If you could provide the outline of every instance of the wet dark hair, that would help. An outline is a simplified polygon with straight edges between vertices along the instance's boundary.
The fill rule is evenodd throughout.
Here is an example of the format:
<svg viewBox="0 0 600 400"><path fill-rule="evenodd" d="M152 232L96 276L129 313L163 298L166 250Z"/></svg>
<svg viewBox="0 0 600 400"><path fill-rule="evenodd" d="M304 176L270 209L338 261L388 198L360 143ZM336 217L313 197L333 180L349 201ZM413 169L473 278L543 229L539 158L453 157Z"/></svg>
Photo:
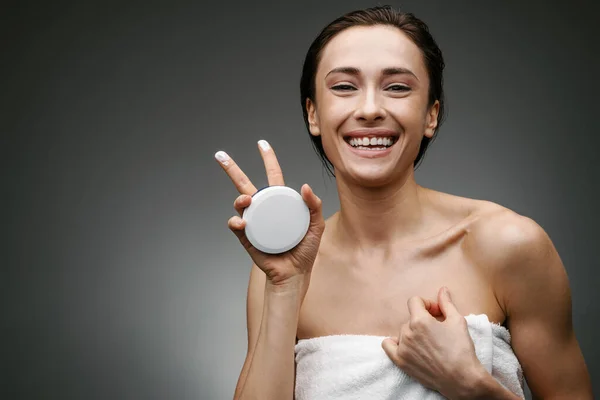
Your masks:
<svg viewBox="0 0 600 400"><path fill-rule="evenodd" d="M315 103L315 78L322 51L328 42L337 34L348 28L356 26L365 26L384 25L396 27L409 37L422 52L429 79L429 93L428 106L432 106L436 100L439 100L438 124L432 138L423 137L418 154L412 167L417 168L430 144L435 138L444 118L443 70L445 65L441 51L430 33L427 25L411 13L400 12L389 6L379 6L362 10L352 11L338 18L325 27L311 44L305 58L300 84L300 93L304 119L307 129L309 128L308 113L305 100L310 99ZM313 146L330 175L335 176L332 165L325 153L320 136L312 136L309 131Z"/></svg>

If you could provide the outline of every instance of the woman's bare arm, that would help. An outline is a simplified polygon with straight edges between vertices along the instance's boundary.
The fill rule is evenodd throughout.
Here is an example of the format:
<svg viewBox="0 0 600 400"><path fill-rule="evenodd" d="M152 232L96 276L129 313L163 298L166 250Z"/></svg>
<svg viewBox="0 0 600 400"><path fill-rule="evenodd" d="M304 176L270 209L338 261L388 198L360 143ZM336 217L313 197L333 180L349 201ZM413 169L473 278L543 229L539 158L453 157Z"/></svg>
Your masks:
<svg viewBox="0 0 600 400"><path fill-rule="evenodd" d="M265 275L257 266L253 265L249 284L247 309L248 321L248 353L236 387L234 399L293 399L294 393L295 365L295 355L294 351L300 307L308 285L309 276L303 276L283 286L274 285L265 279Z"/></svg>
<svg viewBox="0 0 600 400"><path fill-rule="evenodd" d="M247 295L246 311L247 317L247 332L248 338L247 353L236 387L234 397L236 400L240 396L242 387L245 382L251 362L259 334L263 311L266 277L264 273L253 263L250 274Z"/></svg>
<svg viewBox="0 0 600 400"><path fill-rule="evenodd" d="M564 266L552 242L544 230L531 219L510 213L504 213L502 217L496 219L490 231L488 247L488 255L496 254L495 286L498 298L506 313L508 325L512 338L512 346L523 368L526 379L534 398L553 399L563 398L576 399L592 399L592 392L589 374L573 329L570 291L568 279Z"/></svg>
<svg viewBox="0 0 600 400"><path fill-rule="evenodd" d="M253 194L257 193L257 189L230 156L222 151L215 153L215 158L230 178L240 194L234 202L234 207L239 216L229 218L228 225L254 262L248 287L248 347L247 356L238 381L234 395L234 399L292 399L294 394L295 368L295 351L296 336L300 307L307 290L313 265L316 258L325 226L322 211L322 202L314 193L308 184L302 185L300 193L309 211L310 221L306 234L296 246L288 251L278 254L267 254L254 247L245 233L246 221L242 218L244 210L251 205ZM280 186L285 185L279 164L272 148L265 140L259 140L258 145L265 165L269 186Z"/></svg>

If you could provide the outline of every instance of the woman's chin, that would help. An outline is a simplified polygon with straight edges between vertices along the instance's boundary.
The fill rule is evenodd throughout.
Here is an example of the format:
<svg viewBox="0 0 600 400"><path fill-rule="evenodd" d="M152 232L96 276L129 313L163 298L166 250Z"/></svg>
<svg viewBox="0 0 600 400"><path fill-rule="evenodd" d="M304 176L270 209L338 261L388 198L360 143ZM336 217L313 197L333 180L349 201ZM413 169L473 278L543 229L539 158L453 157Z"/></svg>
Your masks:
<svg viewBox="0 0 600 400"><path fill-rule="evenodd" d="M386 168L364 167L348 169L347 177L356 184L365 187L377 187L386 185L393 181L395 177L392 168Z"/></svg>

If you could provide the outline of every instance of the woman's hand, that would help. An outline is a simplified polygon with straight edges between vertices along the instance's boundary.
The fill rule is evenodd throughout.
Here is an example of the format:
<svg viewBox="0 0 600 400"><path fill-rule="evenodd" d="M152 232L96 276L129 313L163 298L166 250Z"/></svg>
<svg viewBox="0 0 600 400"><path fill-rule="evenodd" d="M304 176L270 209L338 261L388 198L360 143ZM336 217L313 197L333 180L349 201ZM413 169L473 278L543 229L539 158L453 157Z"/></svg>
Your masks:
<svg viewBox="0 0 600 400"><path fill-rule="evenodd" d="M249 241L245 233L245 222L241 217L243 210L251 204L253 194L257 192L256 188L240 168L225 152L220 151L215 154L215 157L232 181L240 194L234 202L234 207L240 216L234 216L229 219L228 226L232 230L257 266L264 271L269 282L276 285L286 285L297 277L301 277L310 274L316 257L325 225L322 213L322 202L313 192L309 185L305 184L301 189L301 195L310 212L310 223L306 235L298 245L289 251L279 254L267 254L255 248ZM274 152L266 141L261 140L258 144L265 165L269 186L278 185L284 185L282 172Z"/></svg>
<svg viewBox="0 0 600 400"><path fill-rule="evenodd" d="M439 392L446 397L452 399L465 397L472 384L485 370L477 358L473 342L468 332L466 320L458 311L452 301L447 288L441 288L438 294L438 304L418 297L409 298L408 304L410 315L410 321L402 326L399 338L386 338L382 343L383 349L393 362L406 373L425 386Z"/></svg>

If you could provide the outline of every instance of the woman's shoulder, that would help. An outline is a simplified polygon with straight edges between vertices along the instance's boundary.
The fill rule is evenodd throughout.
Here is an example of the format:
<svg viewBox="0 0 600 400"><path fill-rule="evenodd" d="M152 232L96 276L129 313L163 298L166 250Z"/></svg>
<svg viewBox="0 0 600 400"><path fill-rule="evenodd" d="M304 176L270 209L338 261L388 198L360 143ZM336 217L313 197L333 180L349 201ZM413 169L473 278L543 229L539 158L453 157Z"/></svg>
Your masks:
<svg viewBox="0 0 600 400"><path fill-rule="evenodd" d="M500 240L511 243L520 243L524 240L531 240L543 230L538 223L531 218L520 214L513 210L498 203L488 200L477 199L441 192L433 192L437 198L437 203L445 208L450 212L461 216L470 233L474 234L479 238L483 240L488 239Z"/></svg>
<svg viewBox="0 0 600 400"><path fill-rule="evenodd" d="M489 201L478 201L481 203L474 213L475 218L473 218L472 230L479 241L481 241L481 245L486 245L487 250L498 250L505 251L509 247L520 247L530 245L545 239L547 235L543 228L533 219L499 204Z"/></svg>
<svg viewBox="0 0 600 400"><path fill-rule="evenodd" d="M503 264L509 257L526 256L530 252L534 252L547 247L549 240L548 235L540 225L530 217L522 215L511 209L498 203L488 200L476 199L427 189L426 195L434 205L440 215L444 215L455 221L453 230L466 233L465 248L476 257L485 258L485 263Z"/></svg>
<svg viewBox="0 0 600 400"><path fill-rule="evenodd" d="M498 203L486 200L478 200L463 198L471 207L471 211L466 221L468 235L465 245L473 256L479 258L482 263L504 269L508 267L517 267L522 264L522 260L529 259L537 254L548 251L553 245L546 231L534 220Z"/></svg>

